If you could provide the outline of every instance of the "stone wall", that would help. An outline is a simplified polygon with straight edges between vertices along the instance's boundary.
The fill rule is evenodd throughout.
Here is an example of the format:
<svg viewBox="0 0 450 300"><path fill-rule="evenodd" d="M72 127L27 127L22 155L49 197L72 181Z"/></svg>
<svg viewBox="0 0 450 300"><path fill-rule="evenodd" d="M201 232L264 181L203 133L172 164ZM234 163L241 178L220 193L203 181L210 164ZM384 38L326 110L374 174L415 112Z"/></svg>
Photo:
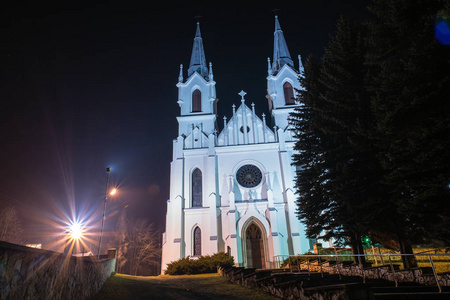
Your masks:
<svg viewBox="0 0 450 300"><path fill-rule="evenodd" d="M391 281L404 282L412 282L427 285L436 285L436 279L430 267L426 268L417 268L409 270L399 270L397 265L393 264L394 272L392 272L390 265L386 265L366 268L362 268L357 265L348 265L341 263L335 264L327 262L320 264L316 261L307 264L303 263L296 267L303 271L320 272L331 274L339 274L343 276L357 276L369 279L383 279ZM437 278L440 286L450 286L450 274L448 273L437 274Z"/></svg>
<svg viewBox="0 0 450 300"><path fill-rule="evenodd" d="M108 254L99 260L95 256L85 257L77 257L67 256L61 253L52 251L31 248L4 242L0 242L0 299L88 299L95 295L100 289L104 283L113 273L115 269L115 250L108 250Z"/></svg>
<svg viewBox="0 0 450 300"><path fill-rule="evenodd" d="M316 300L321 299L354 299L365 300L374 299L374 291L372 287L378 288L383 287L389 288L396 286L391 282L394 276L389 267L385 266L376 268L369 268L362 270L358 266L328 265L322 266L323 275L320 270L320 266L311 265L302 267L309 267L310 272L304 270L291 273L287 270L280 269L264 270L257 270L253 268L234 267L226 268L219 267L217 272L230 281L245 287L256 289L260 290L281 298L288 299ZM436 282L433 275L425 274L423 268L410 271L395 271L396 281L424 284L420 287L428 288L426 285L436 286ZM439 275L441 287L449 284L450 277L447 273ZM392 290L387 293L396 293L402 300L401 295L406 295L412 291L408 290ZM448 297L447 294L442 297ZM430 290L425 289L426 292Z"/></svg>
<svg viewBox="0 0 450 300"><path fill-rule="evenodd" d="M217 272L230 281L245 287L256 289L284 299L299 299L303 300L332 299L352 299L367 300L371 299L368 289L362 284L354 283L354 278L347 278L351 280L340 280L337 276L324 279L318 274L301 274L283 273L273 270L257 270L253 268L234 267L228 268L219 267Z"/></svg>

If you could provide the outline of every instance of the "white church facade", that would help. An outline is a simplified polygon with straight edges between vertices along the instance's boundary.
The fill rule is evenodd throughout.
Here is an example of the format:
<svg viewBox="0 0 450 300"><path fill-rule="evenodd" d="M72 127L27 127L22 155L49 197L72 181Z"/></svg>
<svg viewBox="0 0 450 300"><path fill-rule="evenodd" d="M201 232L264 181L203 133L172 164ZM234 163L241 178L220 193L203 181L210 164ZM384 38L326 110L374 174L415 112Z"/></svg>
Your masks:
<svg viewBox="0 0 450 300"><path fill-rule="evenodd" d="M277 18L275 24L273 60L268 59L267 94L274 127L269 127L264 114L260 117L255 114L255 103L246 103L245 92L240 91L241 103L237 108L234 104L229 118L223 117L223 131L217 132L216 92L211 63L207 66L199 26L195 36L190 65L185 79L181 65L178 86L178 103L180 108L178 137L173 141L173 160L171 164L170 198L167 202L166 230L163 235L162 270L171 262L187 256L193 257L221 252L230 252L238 266L265 268L273 266L274 256L301 254L312 250L312 241L305 236L305 227L296 217L296 198L294 191L295 167L291 165L294 145L294 140L288 124L288 116L298 104L295 100L296 90L301 88L298 79L303 67L299 55L299 66L295 68Z"/></svg>

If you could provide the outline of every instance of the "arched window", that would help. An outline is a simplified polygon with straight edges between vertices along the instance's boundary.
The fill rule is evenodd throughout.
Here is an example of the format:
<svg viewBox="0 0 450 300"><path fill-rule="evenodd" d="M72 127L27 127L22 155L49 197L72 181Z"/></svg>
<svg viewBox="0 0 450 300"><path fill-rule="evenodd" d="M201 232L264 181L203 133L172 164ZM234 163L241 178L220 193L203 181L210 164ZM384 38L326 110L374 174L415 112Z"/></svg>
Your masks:
<svg viewBox="0 0 450 300"><path fill-rule="evenodd" d="M200 90L196 89L193 93L192 96L192 112L201 112L201 94Z"/></svg>
<svg viewBox="0 0 450 300"><path fill-rule="evenodd" d="M196 256L200 256L201 254L201 230L198 226L194 229L193 238L193 255Z"/></svg>
<svg viewBox="0 0 450 300"><path fill-rule="evenodd" d="M285 100L285 105L291 105L295 104L294 99L293 87L292 86L289 82L285 82L283 85L284 94Z"/></svg>
<svg viewBox="0 0 450 300"><path fill-rule="evenodd" d="M192 176L192 207L202 207L202 172L197 168L193 171Z"/></svg>

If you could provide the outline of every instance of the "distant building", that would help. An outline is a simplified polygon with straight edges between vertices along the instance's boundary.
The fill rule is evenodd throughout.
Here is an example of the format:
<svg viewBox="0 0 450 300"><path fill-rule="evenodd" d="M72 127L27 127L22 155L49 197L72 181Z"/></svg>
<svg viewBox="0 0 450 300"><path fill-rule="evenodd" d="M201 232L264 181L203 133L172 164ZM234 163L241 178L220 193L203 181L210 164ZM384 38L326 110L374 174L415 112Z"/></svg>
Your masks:
<svg viewBox="0 0 450 300"><path fill-rule="evenodd" d="M295 100L296 90L301 88L297 77L303 69L299 55L299 67L295 68L277 18L275 23L273 60L268 59L267 96L271 113L275 124L273 128L268 127L265 114L260 117L255 114L255 103L245 103L245 92L239 93L241 104L237 107L233 105L229 120L224 116L222 132L217 132L216 90L211 63L207 66L199 24L197 28L186 80L181 65L178 85L178 103L180 107L178 138L173 141L173 160L171 164L170 198L167 202L166 230L163 236L162 271L171 262L187 256L193 257L213 254L221 251L230 253L239 266L263 268L272 266L276 255L301 254L312 250L312 240L306 238L304 225L300 223L295 214L296 208L294 190L295 167L291 165L294 145L294 140L288 124L288 115L299 105Z"/></svg>

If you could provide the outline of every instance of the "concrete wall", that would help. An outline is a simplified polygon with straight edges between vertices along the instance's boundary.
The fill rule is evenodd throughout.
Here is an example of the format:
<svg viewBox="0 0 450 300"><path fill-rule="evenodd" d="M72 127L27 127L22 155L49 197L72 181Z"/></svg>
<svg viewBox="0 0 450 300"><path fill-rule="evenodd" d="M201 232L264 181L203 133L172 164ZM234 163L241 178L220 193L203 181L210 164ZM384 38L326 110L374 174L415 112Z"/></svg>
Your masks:
<svg viewBox="0 0 450 300"><path fill-rule="evenodd" d="M4 242L0 242L0 299L88 299L95 295L100 289L106 280L115 271L115 250L108 251L108 255L103 257L99 260L95 257L70 257L58 252L31 248Z"/></svg>

